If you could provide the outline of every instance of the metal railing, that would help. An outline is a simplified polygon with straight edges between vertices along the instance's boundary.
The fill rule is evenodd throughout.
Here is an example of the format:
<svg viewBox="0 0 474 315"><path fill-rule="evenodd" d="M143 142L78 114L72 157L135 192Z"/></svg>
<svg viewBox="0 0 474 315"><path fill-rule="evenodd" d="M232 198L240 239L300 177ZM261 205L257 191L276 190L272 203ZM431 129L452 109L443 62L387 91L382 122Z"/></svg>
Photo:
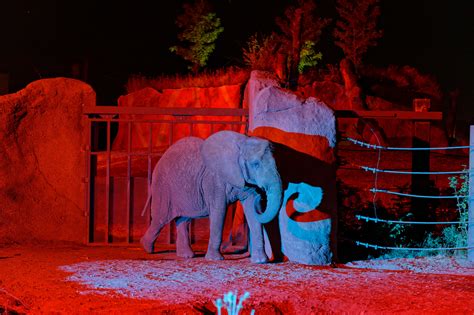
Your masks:
<svg viewBox="0 0 474 315"><path fill-rule="evenodd" d="M138 158L146 158L146 181L150 185L154 160L159 159L167 148L182 137L196 135L197 129L197 136L205 137L219 130L231 130L246 133L248 126L248 111L244 109L212 108L171 108L96 106L83 108L83 112L87 117L86 146L84 152L86 159L85 189L86 213L88 225L87 243L91 245L126 245L138 241L132 236L132 216L136 216L142 209L132 209L134 200L132 184L135 178L132 173L132 162ZM115 180L112 172L113 166L111 161L115 158L121 158L121 165L125 164L125 195L125 226L120 229L125 231L125 235L115 236L111 228L111 220L119 215L111 211L112 205L115 201L112 190L117 188L112 181ZM99 196L97 180L99 177L105 179L105 195ZM100 202L105 203L102 207L98 203L99 198L105 198ZM144 226L148 226L150 219L148 215ZM171 233L166 242L171 243ZM143 136L147 136L146 143ZM100 173L99 169L106 169Z"/></svg>

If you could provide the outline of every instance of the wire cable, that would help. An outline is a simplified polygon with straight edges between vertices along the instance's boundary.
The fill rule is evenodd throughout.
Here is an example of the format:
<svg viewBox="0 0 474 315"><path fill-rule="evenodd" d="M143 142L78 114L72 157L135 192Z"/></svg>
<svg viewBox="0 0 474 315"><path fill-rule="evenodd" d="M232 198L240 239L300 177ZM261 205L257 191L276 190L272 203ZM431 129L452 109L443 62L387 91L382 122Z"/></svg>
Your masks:
<svg viewBox="0 0 474 315"><path fill-rule="evenodd" d="M447 250L463 250L474 249L474 246L458 247L449 247L427 248L423 248L401 247L394 247L375 245L367 243L356 241L355 242L356 245L361 246L368 248L372 248L376 250L380 249L393 250L399 250L420 251L428 251Z"/></svg>
<svg viewBox="0 0 474 315"><path fill-rule="evenodd" d="M368 172L377 173L389 173L393 174L420 175L443 175L462 174L466 174L473 173L474 171L465 170L461 171L450 171L432 172L424 171L426 172L420 171L407 171L389 170L374 168L369 167L365 166L358 166L362 169Z"/></svg>
<svg viewBox="0 0 474 315"><path fill-rule="evenodd" d="M433 199L453 199L469 197L466 195L446 196L437 196L421 195L405 193L401 193L387 190L373 188L369 190L374 193L378 192L383 193L401 196L408 197L420 198Z"/></svg>
<svg viewBox="0 0 474 315"><path fill-rule="evenodd" d="M364 220L367 222L371 221L372 222L378 223L378 222L390 224L410 224L431 225L439 225L437 224L443 225L458 224L460 225L465 224L469 224L474 223L474 222L468 221L464 222L458 221L423 221L425 222L419 221L404 221L388 220L370 217L359 215L354 216L359 220Z"/></svg>
<svg viewBox="0 0 474 315"><path fill-rule="evenodd" d="M353 143L366 148L373 149L385 150L400 151L413 151L434 150L451 150L466 149L470 149L474 148L473 146L463 146L441 147L429 147L425 148L421 147L390 147L378 145L375 145L363 142L352 138L346 137L345 139Z"/></svg>

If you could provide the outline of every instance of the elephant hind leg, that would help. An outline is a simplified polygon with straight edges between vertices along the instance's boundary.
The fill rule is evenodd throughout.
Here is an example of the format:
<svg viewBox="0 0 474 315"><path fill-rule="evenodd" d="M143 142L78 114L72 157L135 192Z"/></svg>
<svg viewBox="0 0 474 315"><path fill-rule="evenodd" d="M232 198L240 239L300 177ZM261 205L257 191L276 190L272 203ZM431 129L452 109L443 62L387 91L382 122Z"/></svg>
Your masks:
<svg viewBox="0 0 474 315"><path fill-rule="evenodd" d="M194 253L191 247L190 242L190 237L189 230L190 232L191 219L186 217L180 217L176 219L177 233L177 238L176 251L178 257L186 258L190 258L194 257Z"/></svg>
<svg viewBox="0 0 474 315"><path fill-rule="evenodd" d="M140 242L142 246L147 253L153 253L154 249L154 243L163 227L172 220L157 221L159 220L152 220L149 227L144 235L141 239Z"/></svg>

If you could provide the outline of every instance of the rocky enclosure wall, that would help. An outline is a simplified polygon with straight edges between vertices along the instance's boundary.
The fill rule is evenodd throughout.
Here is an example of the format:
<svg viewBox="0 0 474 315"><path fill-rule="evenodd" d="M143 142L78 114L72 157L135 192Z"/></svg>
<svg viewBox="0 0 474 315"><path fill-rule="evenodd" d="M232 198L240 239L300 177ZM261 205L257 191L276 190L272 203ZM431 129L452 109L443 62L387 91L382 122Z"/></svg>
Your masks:
<svg viewBox="0 0 474 315"><path fill-rule="evenodd" d="M241 85L229 85L220 87L198 88L166 89L160 92L150 87L122 96L118 100L118 106L125 107L196 108L240 108L242 104L242 100ZM207 138L211 133L211 126L208 124L199 124L193 125L192 130L189 124L177 124L172 127L168 124L154 124L152 128L152 146L156 148L166 148L170 140L170 132L172 132L172 141L175 142L181 138L191 135L202 138ZM132 127L132 139L131 143L132 149L139 149L148 148L149 144L149 124L134 124ZM128 130L127 126L119 127L118 134L114 141L113 146L113 150L124 150L127 146L128 136L127 134ZM215 132L225 129L229 129L239 132L243 132L245 128L240 125L229 126L221 125L216 125L212 130ZM242 117L219 117L218 119L224 121L240 121ZM191 118L197 121L216 119L216 117L199 116ZM156 119L156 116L141 115L132 118L141 119ZM130 118L129 115L121 115L121 118ZM164 119L171 117L162 117Z"/></svg>
<svg viewBox="0 0 474 315"><path fill-rule="evenodd" d="M90 86L80 81L63 78L41 80L31 83L24 89L16 93L0 97L0 243L13 241L18 242L26 242L32 240L54 240L83 242L86 234L86 219L84 215L84 186L81 181L85 171L83 145L85 126L82 113L83 106L95 106L95 93Z"/></svg>
<svg viewBox="0 0 474 315"><path fill-rule="evenodd" d="M80 242L85 241L87 222L84 213L84 186L81 181L85 171L83 148L84 130L85 125L82 114L82 106L95 106L95 94L91 87L79 81L61 78L36 81L17 93L0 97L0 243L9 241L22 242L34 239L45 240L60 240ZM272 98L280 94L285 101L260 111L268 117L277 116L295 106L308 106L298 98L276 88L264 89L279 86L277 81L260 78L253 81L253 89L247 89L246 99L242 99L242 85L203 89L165 90L161 92L151 89L145 89L120 98L118 106L147 106L190 107L194 104L200 107L222 107L231 108L248 107L249 101L262 91L259 102L263 105L267 101L273 104ZM331 164L334 158L333 141L329 134L307 136L302 132L259 121L259 116L256 112L251 118L255 117L253 133L294 149L285 157L291 161L294 155L312 156ZM350 218L360 209L360 205L372 202L372 194L367 190L373 186L373 175L348 168L347 163L375 165L377 156L370 154L362 156L361 151L339 151L342 168L338 172L338 178L353 191L350 196L340 201L339 207L350 209ZM328 86L324 87L313 83L315 95L334 109L339 109L344 99L343 92ZM411 130L405 126L379 124L389 139L411 134ZM378 185L389 188L409 187L410 179L405 177L387 178L380 176ZM458 169L463 161L436 158L430 164L436 170ZM132 147L140 149L147 145L148 127L135 126L133 132L142 135L132 139ZM382 160L381 168L410 168L410 160L409 156L395 166L388 157ZM127 139L120 127L114 142L114 150L125 149ZM163 130L161 137L155 138L154 147L166 144L170 131ZM432 179L435 187L446 188L448 183L445 177L437 177ZM370 109L388 109L380 99L368 102ZM393 198L380 198L381 205L388 208L395 207ZM207 137L211 130L204 128L192 131L195 136ZM175 139L187 135L189 131L176 127ZM301 200L295 200L294 209L304 211ZM444 137L434 134L432 127L432 139L435 143ZM138 176L147 177L145 168ZM208 232L205 226L202 235ZM302 123L298 128L306 128ZM320 146L318 150L310 149Z"/></svg>

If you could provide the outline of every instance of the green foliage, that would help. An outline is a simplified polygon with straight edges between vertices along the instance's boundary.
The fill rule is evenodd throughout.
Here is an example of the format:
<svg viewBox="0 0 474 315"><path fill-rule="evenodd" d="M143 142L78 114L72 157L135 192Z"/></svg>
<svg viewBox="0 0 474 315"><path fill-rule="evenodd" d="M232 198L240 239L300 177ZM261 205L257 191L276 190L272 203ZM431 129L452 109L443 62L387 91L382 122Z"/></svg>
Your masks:
<svg viewBox="0 0 474 315"><path fill-rule="evenodd" d="M314 67L318 64L318 61L322 60L322 54L321 52L317 52L315 51L315 47L316 43L313 41L308 41L310 40L306 41L305 41L301 49L300 54L300 60L298 66L298 71L301 75L306 69Z"/></svg>
<svg viewBox="0 0 474 315"><path fill-rule="evenodd" d="M187 4L183 5L184 13L177 18L176 24L182 30L178 36L181 44L170 47L170 51L175 53L192 64L187 68L195 72L206 65L209 57L215 49L215 42L224 29L221 25L221 21L214 12L210 12L209 4L203 0L200 0L193 5Z"/></svg>
<svg viewBox="0 0 474 315"><path fill-rule="evenodd" d="M280 54L286 56L287 59L285 64L290 88L296 88L300 72L299 69L301 53L305 43L309 41L315 44L319 42L320 37L324 28L328 26L331 20L326 18L316 16L316 4L314 0L298 0L294 5L290 5L286 8L282 17L277 17L275 21L279 29L279 31L276 36L279 43L279 50Z"/></svg>
<svg viewBox="0 0 474 315"><path fill-rule="evenodd" d="M454 195L458 196L456 205L459 216L458 220L460 224L451 225L446 227L439 233L430 232L425 234L424 238L421 243L414 242L410 240L409 235L411 234L409 225L403 224L394 224L390 231L389 236L393 241L396 247L410 247L433 248L448 248L467 247L468 210L469 178L469 173L465 173L458 176L449 177L449 186L454 191ZM446 255L450 253L445 250L419 251L411 251L395 250L385 254L383 258L409 257L415 257L431 255ZM454 254L463 253L455 249ZM410 216L409 213L406 218Z"/></svg>
<svg viewBox="0 0 474 315"><path fill-rule="evenodd" d="M409 225L407 224L390 224L389 226L388 224L389 232L389 238L392 240L396 247L402 247L402 244L409 244L410 242L408 230L409 230ZM412 213L408 213L399 219L402 221L409 221L413 215Z"/></svg>

